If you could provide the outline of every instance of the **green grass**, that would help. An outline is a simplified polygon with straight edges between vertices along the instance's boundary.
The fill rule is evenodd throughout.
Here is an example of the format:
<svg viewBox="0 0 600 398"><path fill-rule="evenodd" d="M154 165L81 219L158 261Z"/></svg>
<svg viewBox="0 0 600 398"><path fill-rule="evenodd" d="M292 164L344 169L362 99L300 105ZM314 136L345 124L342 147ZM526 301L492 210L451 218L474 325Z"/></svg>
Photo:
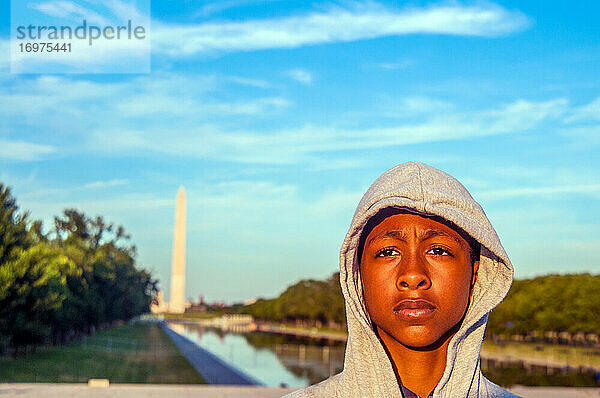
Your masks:
<svg viewBox="0 0 600 398"><path fill-rule="evenodd" d="M35 353L19 358L0 358L0 382L38 382L61 383L84 383L93 378L109 379L111 383L191 384L205 384L204 380L193 368L157 324L138 322L97 333L83 340L59 347L41 347Z"/></svg>
<svg viewBox="0 0 600 398"><path fill-rule="evenodd" d="M324 327L316 328L318 327L299 327L294 325L290 325L282 323L269 323L269 325L275 326L292 331L297 330L318 333L324 332L325 333L333 333L341 335L346 335L347 337L347 332L344 330L330 328Z"/></svg>

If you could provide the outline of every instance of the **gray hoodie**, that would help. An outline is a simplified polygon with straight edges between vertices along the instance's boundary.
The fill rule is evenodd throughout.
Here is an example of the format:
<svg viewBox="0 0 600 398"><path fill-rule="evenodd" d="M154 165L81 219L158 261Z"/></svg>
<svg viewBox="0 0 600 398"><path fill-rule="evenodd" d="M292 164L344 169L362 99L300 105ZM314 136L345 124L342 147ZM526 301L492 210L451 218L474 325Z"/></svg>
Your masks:
<svg viewBox="0 0 600 398"><path fill-rule="evenodd" d="M460 329L452 338L448 347L446 367L443 375L433 393L433 398L444 397L452 398L469 397L513 397L514 395L487 380L481 373L479 355L489 312L503 300L511 285L513 278L513 267L496 233L481 207L471 196L464 186L453 177L437 169L419 162L408 162L390 169L378 178L367 191L359 203L340 252L340 281L345 301L348 330L344 367L342 372L316 385L292 393L287 397L398 397L402 396L391 362L373 328L363 297L359 268L358 249L361 233L369 219L380 210L388 207L405 208L422 214L439 216L457 225L481 244L480 265L471 300Z"/></svg>

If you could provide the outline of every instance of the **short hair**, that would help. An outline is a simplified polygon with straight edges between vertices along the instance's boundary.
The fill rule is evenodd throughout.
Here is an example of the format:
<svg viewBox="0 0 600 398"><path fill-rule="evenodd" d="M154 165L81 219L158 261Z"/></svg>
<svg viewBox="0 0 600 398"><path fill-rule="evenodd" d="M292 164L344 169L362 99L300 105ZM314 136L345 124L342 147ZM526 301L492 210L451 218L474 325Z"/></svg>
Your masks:
<svg viewBox="0 0 600 398"><path fill-rule="evenodd" d="M443 218L436 215L423 214L409 208L399 207L387 207L380 210L368 220L361 233L358 248L358 261L360 265L366 239L372 230L385 219L396 214L415 214L430 218L447 226L457 232L469 245L469 252L471 264L480 259L481 244L462 229L455 224Z"/></svg>

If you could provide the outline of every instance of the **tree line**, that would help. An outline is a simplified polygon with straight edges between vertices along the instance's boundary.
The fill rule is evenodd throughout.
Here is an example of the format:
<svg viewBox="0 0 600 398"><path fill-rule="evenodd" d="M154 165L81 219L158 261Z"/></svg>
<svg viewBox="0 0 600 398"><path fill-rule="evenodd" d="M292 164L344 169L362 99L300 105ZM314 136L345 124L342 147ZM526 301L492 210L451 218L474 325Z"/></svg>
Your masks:
<svg viewBox="0 0 600 398"><path fill-rule="evenodd" d="M30 220L29 214L21 211L9 188L0 182L0 352L10 350L17 353L28 346L49 343L60 343L84 333L88 334L95 330L118 320L127 320L147 312L157 290L157 282L148 271L138 268L135 261L136 247L129 243L130 237L123 228L104 221L102 217L91 218L73 208L54 218L54 226L45 234L42 222Z"/></svg>
<svg viewBox="0 0 600 398"><path fill-rule="evenodd" d="M515 280L505 300L491 312L486 333L498 335L523 335L533 332L550 332L589 333L600 334L600 318L597 313L600 306L600 275L583 274L553 275L542 276L531 279ZM335 273L325 281L303 280L289 287L279 297L272 299L259 299L253 304L245 307L237 306L238 311L250 314L260 320L283 322L294 322L313 326L319 324L345 325L345 309L339 281L339 273Z"/></svg>
<svg viewBox="0 0 600 398"><path fill-rule="evenodd" d="M278 297L274 299L259 299L253 304L239 308L239 312L251 314L255 319L284 322L294 322L306 325L327 325L331 327L345 327L346 320L344 302L339 281L339 271L323 281L309 279L301 281L289 287Z"/></svg>
<svg viewBox="0 0 600 398"><path fill-rule="evenodd" d="M585 274L547 275L531 279L515 280L505 300L495 309L491 312L488 322L488 328L491 333L508 335L525 334L532 332L550 332L589 333L600 334L600 318L597 311L600 306L600 275Z"/></svg>

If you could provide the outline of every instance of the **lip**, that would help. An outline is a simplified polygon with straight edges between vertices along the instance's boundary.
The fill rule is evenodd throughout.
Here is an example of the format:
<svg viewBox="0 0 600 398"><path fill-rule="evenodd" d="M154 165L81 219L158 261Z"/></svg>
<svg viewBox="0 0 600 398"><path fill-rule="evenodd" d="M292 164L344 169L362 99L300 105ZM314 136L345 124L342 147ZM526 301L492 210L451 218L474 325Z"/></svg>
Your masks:
<svg viewBox="0 0 600 398"><path fill-rule="evenodd" d="M429 318L433 316L436 310L436 306L426 300L420 299L407 299L403 300L395 306L393 310L396 315L402 319L407 320L424 320Z"/></svg>

